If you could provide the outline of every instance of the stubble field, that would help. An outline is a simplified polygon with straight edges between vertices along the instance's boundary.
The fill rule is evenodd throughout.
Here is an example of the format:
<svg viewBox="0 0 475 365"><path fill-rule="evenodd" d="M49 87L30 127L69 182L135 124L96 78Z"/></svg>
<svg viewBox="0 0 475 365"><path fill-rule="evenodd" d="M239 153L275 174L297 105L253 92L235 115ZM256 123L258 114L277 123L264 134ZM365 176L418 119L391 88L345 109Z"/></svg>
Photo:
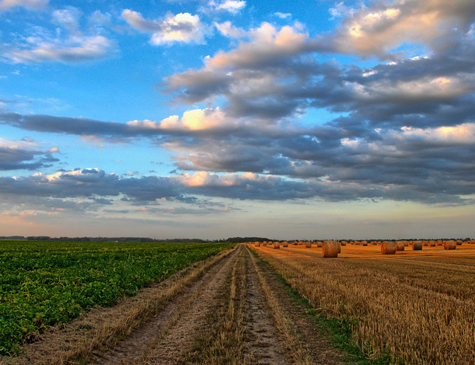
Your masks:
<svg viewBox="0 0 475 365"><path fill-rule="evenodd" d="M322 259L321 248L290 245L286 248L274 249L270 246L253 247L259 255L268 261L284 279L325 316L336 319L350 327L353 339L364 352L375 358L385 356L395 363L432 364L475 364L475 246L465 244L447 252L442 246L424 247L422 251L413 251L409 248L394 255L381 255L380 246L345 246L337 259Z"/></svg>

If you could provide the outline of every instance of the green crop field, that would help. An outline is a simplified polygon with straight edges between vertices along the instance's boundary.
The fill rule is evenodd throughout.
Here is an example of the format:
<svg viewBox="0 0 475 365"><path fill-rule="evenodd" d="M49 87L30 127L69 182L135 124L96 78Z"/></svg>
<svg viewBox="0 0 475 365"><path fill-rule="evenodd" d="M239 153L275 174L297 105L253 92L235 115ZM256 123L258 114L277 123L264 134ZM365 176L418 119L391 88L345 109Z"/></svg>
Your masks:
<svg viewBox="0 0 475 365"><path fill-rule="evenodd" d="M193 243L130 243L42 242L5 241L0 243L0 355L13 355L18 353L20 344L30 340L50 326L70 321L89 309L98 306L112 306L120 297L134 295L139 289L159 280L193 262L201 260L232 246L234 244Z"/></svg>

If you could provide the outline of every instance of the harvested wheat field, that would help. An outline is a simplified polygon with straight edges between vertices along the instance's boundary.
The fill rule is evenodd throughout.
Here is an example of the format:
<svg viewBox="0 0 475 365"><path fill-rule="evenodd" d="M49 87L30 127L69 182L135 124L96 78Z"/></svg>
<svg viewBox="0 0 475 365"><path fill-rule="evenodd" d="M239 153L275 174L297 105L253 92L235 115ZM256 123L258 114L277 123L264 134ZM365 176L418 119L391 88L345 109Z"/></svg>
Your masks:
<svg viewBox="0 0 475 365"><path fill-rule="evenodd" d="M427 364L475 364L475 245L463 243L452 250L444 250L443 244L424 247L420 252L409 247L392 255L382 255L380 244L356 245L345 245L336 259L322 258L322 249L315 245L309 249L304 246L292 246L278 250L272 250L265 247L253 248L257 254L269 262L274 269L315 308L324 316L349 326L352 340L357 343L361 350L373 358L384 358L390 363Z"/></svg>

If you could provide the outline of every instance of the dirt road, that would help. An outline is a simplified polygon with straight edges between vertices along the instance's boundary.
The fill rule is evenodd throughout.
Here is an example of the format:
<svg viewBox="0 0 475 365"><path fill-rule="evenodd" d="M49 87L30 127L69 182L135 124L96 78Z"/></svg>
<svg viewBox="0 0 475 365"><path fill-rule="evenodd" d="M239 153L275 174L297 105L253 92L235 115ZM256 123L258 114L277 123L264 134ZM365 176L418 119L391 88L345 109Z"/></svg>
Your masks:
<svg viewBox="0 0 475 365"><path fill-rule="evenodd" d="M305 309L291 298L285 287L270 270L269 266L254 256L246 245L240 245L234 251L218 255L141 292L137 297L125 299L116 307L94 311L63 328L44 336L42 340L25 348L27 354L11 363L58 364L71 363L108 364L336 364L341 363L341 355L328 342L322 332L305 313Z"/></svg>

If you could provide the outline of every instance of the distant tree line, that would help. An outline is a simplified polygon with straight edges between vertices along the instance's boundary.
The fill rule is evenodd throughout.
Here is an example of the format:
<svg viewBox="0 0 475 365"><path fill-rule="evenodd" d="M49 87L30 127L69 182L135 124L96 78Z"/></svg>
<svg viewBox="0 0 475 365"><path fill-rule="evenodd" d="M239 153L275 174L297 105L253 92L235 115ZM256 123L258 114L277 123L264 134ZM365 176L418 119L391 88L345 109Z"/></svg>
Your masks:
<svg viewBox="0 0 475 365"><path fill-rule="evenodd" d="M232 237L230 238L218 240L218 242L229 243L234 243L253 242L257 242L276 241L268 238L258 237Z"/></svg>
<svg viewBox="0 0 475 365"><path fill-rule="evenodd" d="M199 242L201 243L210 242L209 240L205 240L196 238L188 239L189 238L166 239L156 239L145 237L61 237L39 236L0 236L0 240L15 240L38 241L69 241L92 242L167 242L180 243Z"/></svg>

